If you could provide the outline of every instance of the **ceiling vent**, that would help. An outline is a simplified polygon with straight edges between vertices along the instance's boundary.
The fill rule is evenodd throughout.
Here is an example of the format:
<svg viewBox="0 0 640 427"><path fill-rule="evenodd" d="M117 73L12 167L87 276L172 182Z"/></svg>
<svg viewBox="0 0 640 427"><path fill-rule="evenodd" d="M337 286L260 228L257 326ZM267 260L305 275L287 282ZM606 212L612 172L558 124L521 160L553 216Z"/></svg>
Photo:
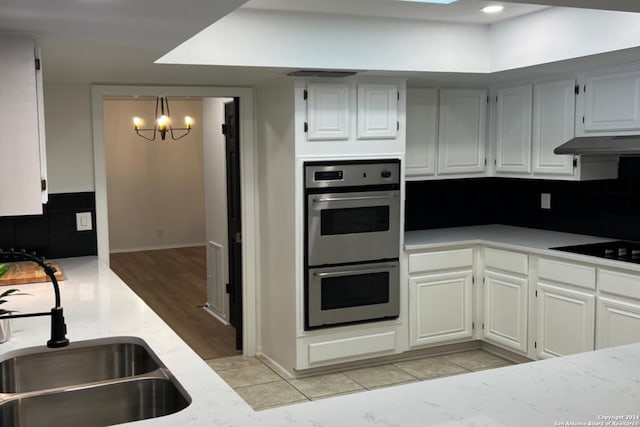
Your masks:
<svg viewBox="0 0 640 427"><path fill-rule="evenodd" d="M358 73L355 71L339 71L317 70L296 70L298 71L293 71L286 74L287 76L298 77L320 77L339 78L350 77Z"/></svg>

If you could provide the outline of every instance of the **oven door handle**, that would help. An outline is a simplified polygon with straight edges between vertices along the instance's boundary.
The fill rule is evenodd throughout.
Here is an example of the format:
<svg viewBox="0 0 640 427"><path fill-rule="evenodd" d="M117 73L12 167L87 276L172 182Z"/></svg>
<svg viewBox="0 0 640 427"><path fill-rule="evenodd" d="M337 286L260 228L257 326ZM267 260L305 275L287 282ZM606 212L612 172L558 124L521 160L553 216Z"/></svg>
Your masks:
<svg viewBox="0 0 640 427"><path fill-rule="evenodd" d="M390 199L399 197L397 193L389 193L389 194L366 196L329 197L323 197L313 198L312 200L314 203L327 202L357 201L364 200Z"/></svg>
<svg viewBox="0 0 640 427"><path fill-rule="evenodd" d="M347 270L332 272L322 272L320 273L314 272L313 275L320 278L327 277L335 277L347 275L366 274L380 272L385 272L392 268L396 268L396 264L391 264L386 267L378 267L369 269L353 270Z"/></svg>

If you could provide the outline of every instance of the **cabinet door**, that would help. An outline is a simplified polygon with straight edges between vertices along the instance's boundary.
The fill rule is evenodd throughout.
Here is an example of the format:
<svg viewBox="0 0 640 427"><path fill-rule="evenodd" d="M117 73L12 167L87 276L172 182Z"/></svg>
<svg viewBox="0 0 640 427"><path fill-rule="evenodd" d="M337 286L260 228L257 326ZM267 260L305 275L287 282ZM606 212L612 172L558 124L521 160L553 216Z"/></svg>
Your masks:
<svg viewBox="0 0 640 427"><path fill-rule="evenodd" d="M349 139L349 91L350 89L348 84L337 84L309 83L307 87L308 92L307 107L308 128L307 137L308 140L342 140Z"/></svg>
<svg viewBox="0 0 640 427"><path fill-rule="evenodd" d="M554 149L574 137L575 97L575 79L536 84L534 88L533 110L533 174L568 175L574 175L573 155L557 155L553 153Z"/></svg>
<svg viewBox="0 0 640 427"><path fill-rule="evenodd" d="M3 183L0 193L0 216L42 214L41 166L38 113L38 95L36 87L36 75L33 39L16 36L4 35L0 37L0 110L0 126L6 134L0 140L0 152L3 156L0 160L0 183Z"/></svg>
<svg viewBox="0 0 640 427"><path fill-rule="evenodd" d="M485 339L524 353L527 351L527 312L528 278L509 275L485 269L484 292L484 319L483 326Z"/></svg>
<svg viewBox="0 0 640 427"><path fill-rule="evenodd" d="M588 132L599 132L614 133L618 131L632 131L640 129L640 69L627 72L598 76L585 79L582 85L584 106L584 120L583 131Z"/></svg>
<svg viewBox="0 0 640 427"><path fill-rule="evenodd" d="M498 89L496 107L496 172L527 173L531 172L531 142L532 98L532 85L525 85L516 87Z"/></svg>
<svg viewBox="0 0 640 427"><path fill-rule="evenodd" d="M538 301L538 333L536 345L538 358L545 358L594 350L595 297L593 293L581 292L547 284L539 283L537 295Z"/></svg>
<svg viewBox="0 0 640 427"><path fill-rule="evenodd" d="M440 91L439 125L438 160L438 174L453 174L480 173L484 172L486 164L485 150L486 116L487 94L485 90L445 89Z"/></svg>
<svg viewBox="0 0 640 427"><path fill-rule="evenodd" d="M606 297L599 297L597 304L597 315L596 348L598 349L633 343L640 343L640 304L636 304Z"/></svg>
<svg viewBox="0 0 640 427"><path fill-rule="evenodd" d="M406 141L405 170L407 176L433 175L435 171L435 162L437 138L437 116L438 110L436 89L412 89L407 92L406 123Z"/></svg>
<svg viewBox="0 0 640 427"><path fill-rule="evenodd" d="M358 139L396 139L398 131L398 113L399 91L398 87L394 84L359 84L357 91L358 102L357 113Z"/></svg>
<svg viewBox="0 0 640 427"><path fill-rule="evenodd" d="M409 278L410 290L410 346L426 345L446 341L468 338L472 336L472 270L466 269L456 271L413 277Z"/></svg>

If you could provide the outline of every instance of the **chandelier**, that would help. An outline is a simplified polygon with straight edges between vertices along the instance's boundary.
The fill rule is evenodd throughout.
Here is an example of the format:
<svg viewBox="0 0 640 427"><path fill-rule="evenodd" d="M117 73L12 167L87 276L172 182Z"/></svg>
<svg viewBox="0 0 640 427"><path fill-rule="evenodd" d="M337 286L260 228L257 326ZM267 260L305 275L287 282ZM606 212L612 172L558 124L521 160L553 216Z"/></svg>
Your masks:
<svg viewBox="0 0 640 427"><path fill-rule="evenodd" d="M189 116L184 117L184 128L174 128L172 125L168 101L167 97L157 97L155 109L155 124L153 128L141 128L144 124L143 120L139 117L133 117L134 129L137 135L147 140L153 141L159 133L161 140L165 140L167 133L169 133L172 140L178 140L189 134L194 120ZM177 136L174 133L174 131L181 133Z"/></svg>

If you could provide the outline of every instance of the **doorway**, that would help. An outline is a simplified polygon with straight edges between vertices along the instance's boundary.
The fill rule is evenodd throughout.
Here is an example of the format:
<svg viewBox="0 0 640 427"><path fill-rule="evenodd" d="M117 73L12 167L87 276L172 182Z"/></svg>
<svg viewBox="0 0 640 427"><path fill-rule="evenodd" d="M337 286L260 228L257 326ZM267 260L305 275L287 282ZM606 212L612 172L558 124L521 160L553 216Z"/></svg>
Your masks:
<svg viewBox="0 0 640 427"><path fill-rule="evenodd" d="M93 86L92 91L95 179L96 177L96 213L98 240L98 255L104 262L109 263L108 217L106 183L106 172L103 130L105 125L103 119L103 98L111 96L156 96L160 90L165 96L185 96L230 97L236 99L237 111L241 116L236 120L238 148L242 140L242 149L237 152L237 156L240 194L239 222L242 236L239 252L241 256L238 270L243 280L236 295L236 303L245 310L236 310L237 322L242 330L235 339L246 355L255 355L256 347L256 335L255 300L257 269L257 245L256 241L257 203L253 196L257 187L257 176L255 168L255 156L256 150L253 132L253 90L246 88L144 87L126 86Z"/></svg>

